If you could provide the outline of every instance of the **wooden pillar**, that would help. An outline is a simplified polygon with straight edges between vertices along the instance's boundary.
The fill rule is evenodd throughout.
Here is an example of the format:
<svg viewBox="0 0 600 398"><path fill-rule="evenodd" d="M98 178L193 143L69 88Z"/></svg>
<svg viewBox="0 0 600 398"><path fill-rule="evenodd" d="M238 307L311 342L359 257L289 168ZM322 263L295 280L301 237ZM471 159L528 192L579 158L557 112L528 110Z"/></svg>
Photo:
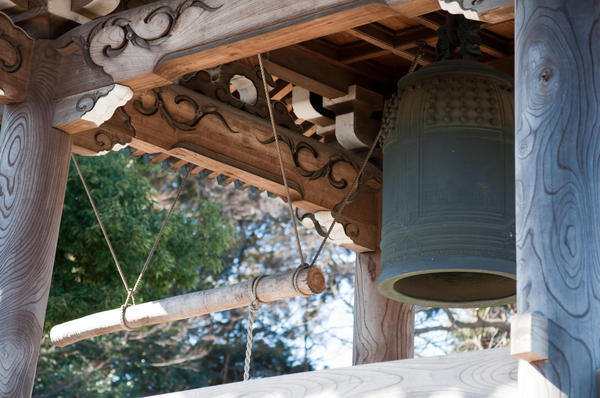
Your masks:
<svg viewBox="0 0 600 398"><path fill-rule="evenodd" d="M358 253L356 261L355 293L354 306L354 327L353 360L354 365L402 359L412 358L414 353L414 306L385 298L377 291L377 278L380 272L381 264L381 252Z"/></svg>
<svg viewBox="0 0 600 398"><path fill-rule="evenodd" d="M20 104L5 106L0 134L0 397L30 397L32 390L55 254L69 163L71 140L66 134L51 128L56 69L58 61L57 53L45 42L37 42L33 60L26 101Z"/></svg>
<svg viewBox="0 0 600 398"><path fill-rule="evenodd" d="M598 1L586 0L518 0L516 8L515 92L516 104L516 198L518 306L519 317L536 320L513 336L513 341L520 340L536 351L522 356L532 362L520 361L518 380L521 397L567 397L588 398L597 397L598 391L596 372L600 366L600 68L600 10Z"/></svg>

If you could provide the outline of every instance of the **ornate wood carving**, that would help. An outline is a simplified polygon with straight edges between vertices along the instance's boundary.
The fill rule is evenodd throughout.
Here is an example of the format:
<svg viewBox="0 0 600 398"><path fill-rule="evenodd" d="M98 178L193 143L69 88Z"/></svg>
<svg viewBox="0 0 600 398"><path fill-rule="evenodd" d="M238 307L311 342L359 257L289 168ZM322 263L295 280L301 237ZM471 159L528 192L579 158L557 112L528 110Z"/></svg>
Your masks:
<svg viewBox="0 0 600 398"><path fill-rule="evenodd" d="M107 120L111 118L116 109L120 107L130 100L133 94L129 87L116 84L58 100L56 104L53 122L54 127L71 134L77 133L98 127Z"/></svg>
<svg viewBox="0 0 600 398"><path fill-rule="evenodd" d="M307 212L303 212L296 208L296 216L305 228L314 228L318 235L325 237L333 219L332 211L321 211L313 213ZM359 227L348 222L345 226L336 221L336 224L329 235L329 240L338 245L351 245L354 239L360 235ZM352 233L352 237L347 233Z"/></svg>
<svg viewBox="0 0 600 398"><path fill-rule="evenodd" d="M263 85L258 66L253 68L239 63L229 63L208 71L201 71L185 77L181 80L181 85L195 90L216 99L265 119L269 117ZM301 133L303 128L295 123L296 117L290 112L282 101L272 101L273 110L276 124ZM244 87L248 91L252 91L251 95L241 96L236 89L236 82L241 80L251 87ZM271 75L267 72L267 84L274 88L275 83L271 79ZM233 92L238 93L236 97Z"/></svg>
<svg viewBox="0 0 600 398"><path fill-rule="evenodd" d="M148 153L163 152L191 163L285 197L285 193L274 144L267 144L272 137L271 127L268 121L243 110L210 98L186 87L174 85L157 90L150 90L139 94L119 111L107 122L101 126L102 130L132 137L131 145ZM360 163L361 159L336 145L324 144L279 126L278 133L283 142L289 143L295 150L291 152L286 145L282 145L285 166L292 191L292 199L297 205L310 212L315 212L334 209L343 199ZM378 230L377 199L382 173L373 166L369 164L361 191L355 194L345 210L340 222L354 242L348 246L360 251L376 248L378 243ZM330 184L331 179L337 187Z"/></svg>
<svg viewBox="0 0 600 398"><path fill-rule="evenodd" d="M516 99L516 175L517 305L519 314L535 313L547 319L546 339L536 343L546 345L548 360L528 364L522 361L519 368L519 396L569 397L596 398L598 391L596 370L600 368L600 329L597 324L600 317L600 224L598 162L600 151L598 136L598 116L600 84L600 21L596 1L554 1L551 6L544 0L518 1L516 9L515 93Z"/></svg>
<svg viewBox="0 0 600 398"><path fill-rule="evenodd" d="M27 104L5 105L0 136L0 356L0 397L30 397L32 390L56 247L69 164L71 145L70 138L62 132L51 128L52 105L56 83L57 54L42 42L36 48L33 63L34 67L27 93Z"/></svg>
<svg viewBox="0 0 600 398"><path fill-rule="evenodd" d="M73 136L73 147L72 151L80 155L89 156L103 155L111 151L116 151L120 150L126 146L131 142L132 136L105 130L103 129L97 129L79 133Z"/></svg>
<svg viewBox="0 0 600 398"><path fill-rule="evenodd" d="M23 101L27 89L27 85L29 77L29 72L31 64L30 59L32 55L33 41L23 30L13 24L10 18L0 11L0 103L11 103Z"/></svg>
<svg viewBox="0 0 600 398"><path fill-rule="evenodd" d="M144 105L143 101L139 99L134 100L133 104L136 111L146 116L151 116L159 112L162 118L174 129L185 131L194 131L199 122L205 117L210 115L214 116L221 121L226 128L232 133L238 133L229 125L216 106L200 106L193 98L188 95L182 94L175 95L172 100L174 105L180 105L184 102L193 108L193 114L185 120L178 120L172 113L169 106L164 101L162 93L162 89L155 89L146 93L154 96L154 101L148 105Z"/></svg>
<svg viewBox="0 0 600 398"><path fill-rule="evenodd" d="M167 85L187 74L224 64L239 59L364 24L396 14L394 10L384 2L373 0L320 0L308 3L291 0L272 2L261 0L251 0L240 2L225 2L217 0L163 0L116 13L75 29L57 40L56 45L65 56L62 69L93 75L89 80L65 74L59 93L60 98L118 82L127 85L135 91ZM97 70L89 71L95 65Z"/></svg>
<svg viewBox="0 0 600 398"><path fill-rule="evenodd" d="M357 254L356 265L354 312L353 365L357 365L401 359L412 358L414 354L414 306L389 299L381 295L377 289L377 278L381 269L381 256L380 252Z"/></svg>

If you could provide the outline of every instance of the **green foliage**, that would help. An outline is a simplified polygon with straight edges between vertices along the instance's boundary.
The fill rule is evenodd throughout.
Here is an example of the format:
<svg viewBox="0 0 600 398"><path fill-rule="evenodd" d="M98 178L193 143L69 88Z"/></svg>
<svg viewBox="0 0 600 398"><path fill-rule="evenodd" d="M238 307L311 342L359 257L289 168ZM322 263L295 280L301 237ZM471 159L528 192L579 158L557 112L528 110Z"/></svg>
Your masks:
<svg viewBox="0 0 600 398"><path fill-rule="evenodd" d="M91 313L117 307L123 303L127 295L81 182L74 167L70 171L45 325L51 325ZM129 159L118 152L101 157L79 158L80 165L130 287L132 287L154 242L172 199L165 200L164 209L155 200L155 193L144 173L159 171ZM135 297L140 301L146 301L198 288L200 281L223 269L223 255L233 243L233 230L229 222L223 220L219 203L199 200L188 210L175 210Z"/></svg>
<svg viewBox="0 0 600 398"><path fill-rule="evenodd" d="M34 392L34 397L125 397L150 395L242 380L246 335L246 309L234 310L179 322L157 325L130 332L102 336L62 348L52 347L48 340L48 327L64 321L120 306L127 296L76 170L72 167L69 177L46 319L46 335L41 347ZM272 230L277 221L268 217L249 226L234 225L219 204L203 195L210 189L191 180L184 186L181 201L173 215L136 296L140 302L190 291L214 287L215 283L226 283L246 277L240 267L246 253L258 245L255 235ZM130 286L134 283L158 232L181 179L178 175L114 153L100 157L78 159ZM310 362L298 367L288 342L263 320L273 321L264 312L256 323L252 373L256 378L312 369ZM224 201L230 209L239 205L228 199ZM259 256L252 259L260 263Z"/></svg>

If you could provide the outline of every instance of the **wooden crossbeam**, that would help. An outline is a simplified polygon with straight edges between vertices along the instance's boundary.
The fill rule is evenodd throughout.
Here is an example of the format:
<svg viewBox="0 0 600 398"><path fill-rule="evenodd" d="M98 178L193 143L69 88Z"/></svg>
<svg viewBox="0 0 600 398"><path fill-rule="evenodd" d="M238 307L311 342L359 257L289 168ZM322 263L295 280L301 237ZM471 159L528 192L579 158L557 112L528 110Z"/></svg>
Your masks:
<svg viewBox="0 0 600 398"><path fill-rule="evenodd" d="M440 7L429 0L349 0L316 0L308 1L286 0L277 1L251 0L240 2L226 2L214 0L195 2L164 0L104 17L75 29L57 40L57 46L63 54L61 84L58 90L58 97L67 96L120 82L135 91L169 84L185 74L330 34L396 15L428 12Z"/></svg>
<svg viewBox="0 0 600 398"><path fill-rule="evenodd" d="M370 364L344 368L301 373L228 384L154 396L156 398L198 398L225 397L229 398L262 396L279 397L339 397L350 398L383 397L406 398L421 397L442 398L471 397L504 398L517 396L517 360L511 357L507 348L455 354L439 357L402 360Z"/></svg>
<svg viewBox="0 0 600 398"><path fill-rule="evenodd" d="M407 46L396 46L396 40L394 34L384 27L377 24L370 24L350 29L349 33L373 45L390 52L395 55L411 61L414 59L414 54L410 52L406 51ZM419 60L419 64L426 65L432 61L424 57Z"/></svg>
<svg viewBox="0 0 600 398"><path fill-rule="evenodd" d="M386 46L393 46L397 51L402 51L417 47L417 42L421 40L426 41L437 38L437 32L428 28L422 26L418 26L403 30L394 34L388 32L386 39L387 41ZM340 61L344 63L352 63L371 58L393 53L386 49L368 42L363 41L342 47L340 51ZM433 60L426 60L427 63ZM403 55L402 58L407 59Z"/></svg>
<svg viewBox="0 0 600 398"><path fill-rule="evenodd" d="M85 148L89 152L105 150L105 146L97 147L97 134L116 137L128 137L132 146L146 153L166 153L177 158L220 174L233 176L243 182L283 197L285 193L270 125L268 121L179 85L174 85L167 88L150 90L137 95L98 130L75 135L74 145ZM343 149L334 143L324 144L283 127L278 127L284 158L284 165L289 179L293 203L309 212L331 210L343 200L362 161L361 157ZM365 183L356 197L346 207L340 221L355 242L345 246L358 251L376 250L379 242L378 213L380 197L381 172L370 164L365 171ZM85 142L78 139L86 136Z"/></svg>

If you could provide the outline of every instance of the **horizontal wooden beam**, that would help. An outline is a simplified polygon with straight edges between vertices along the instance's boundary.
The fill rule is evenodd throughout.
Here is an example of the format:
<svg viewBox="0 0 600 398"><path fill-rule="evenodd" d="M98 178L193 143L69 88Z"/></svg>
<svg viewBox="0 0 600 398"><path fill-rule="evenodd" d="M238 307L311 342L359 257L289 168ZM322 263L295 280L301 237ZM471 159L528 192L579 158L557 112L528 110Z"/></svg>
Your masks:
<svg viewBox="0 0 600 398"><path fill-rule="evenodd" d="M154 396L156 398L191 398L269 396L286 398L300 396L357 398L376 397L410 398L417 397L445 398L468 397L504 398L517 396L517 359L511 358L507 348L455 354L439 357L412 359L370 364L338 369L331 369L280 376L234 383Z"/></svg>
<svg viewBox="0 0 600 398"><path fill-rule="evenodd" d="M369 78L350 69L338 61L328 60L323 57L310 56L315 51L303 46L292 46L270 52L266 64L270 72L289 82L307 89L312 92L328 98L336 98L346 95L349 86L356 84L382 94L393 90L394 81L391 77L387 82L382 81L381 77L385 78L384 73L379 74L380 78Z"/></svg>
<svg viewBox="0 0 600 398"><path fill-rule="evenodd" d="M131 145L148 153L164 152L188 162L242 181L285 198L285 193L271 128L267 120L201 94L183 86L174 85L166 88L150 90L136 95L132 101L115 113L113 118L91 133L96 134L104 132L104 136L130 137ZM361 157L347 151L335 143L325 144L304 136L301 131L278 127L285 169L287 174L294 203L306 211L313 212L333 209L344 199L362 161ZM346 207L339 221L356 244L346 246L358 251L375 250L378 246L379 234L378 223L380 204L381 171L370 164L366 170L365 181L358 194ZM200 88L201 83L191 79L187 84ZM87 143L93 146L87 150L93 151L96 140L90 137ZM75 135L75 146L85 147L85 143L79 142ZM284 115L277 119L279 124L285 123ZM284 104L276 103L275 109L281 109ZM267 112L259 106L255 112ZM291 127L295 126L289 118L287 124ZM98 151L107 149L98 146Z"/></svg>
<svg viewBox="0 0 600 398"><path fill-rule="evenodd" d="M386 34L386 47L391 46L399 51L403 51L417 47L419 41L428 41L437 38L437 31L421 26L415 26L393 34L391 32ZM366 59L392 53L392 52L379 46L366 42L362 41L357 43L353 43L342 47L339 53L340 61L344 63L354 63Z"/></svg>
<svg viewBox="0 0 600 398"><path fill-rule="evenodd" d="M27 90L31 65L31 59L34 46L34 41L20 28L14 25L11 19L5 14L0 11L0 103L8 104L23 101Z"/></svg>
<svg viewBox="0 0 600 398"><path fill-rule="evenodd" d="M377 24L370 24L350 29L349 33L360 39L400 57L410 61L414 59L415 55L406 49L416 45L406 46L404 42L400 45L396 45L396 38L394 34L384 27ZM423 57L419 60L419 64L426 65L434 60Z"/></svg>
<svg viewBox="0 0 600 398"><path fill-rule="evenodd" d="M136 91L170 84L183 75L243 58L348 29L402 13L423 12L440 7L429 0L282 0L278 1L256 0L225 2L221 0L187 1L180 0L164 0L100 18L73 30L57 40L57 46L64 55L62 83L57 96L68 96L119 82Z"/></svg>

